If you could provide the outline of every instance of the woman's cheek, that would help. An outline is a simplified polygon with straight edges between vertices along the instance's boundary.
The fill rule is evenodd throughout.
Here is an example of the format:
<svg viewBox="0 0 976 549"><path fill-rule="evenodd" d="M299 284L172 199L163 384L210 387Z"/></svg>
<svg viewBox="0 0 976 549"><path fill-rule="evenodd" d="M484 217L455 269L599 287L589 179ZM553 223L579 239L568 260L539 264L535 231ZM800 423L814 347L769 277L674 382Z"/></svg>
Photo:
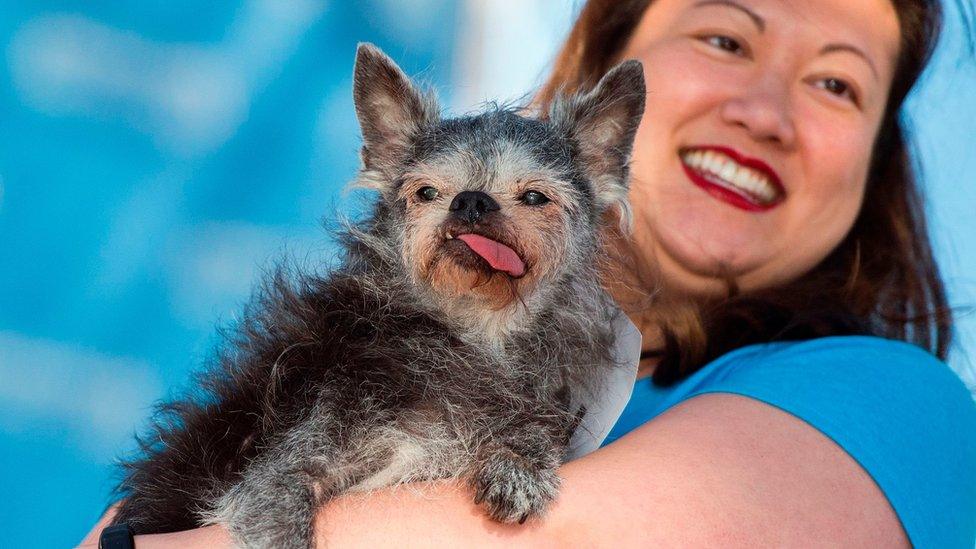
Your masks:
<svg viewBox="0 0 976 549"><path fill-rule="evenodd" d="M688 113L681 105L695 105L697 111L702 106L713 103L710 98L720 98L742 75L742 68L718 62L695 50L687 44L676 44L672 47L655 50L653 54L641 60L644 64L648 94L648 105L654 110L666 110L672 113Z"/></svg>
<svg viewBox="0 0 976 549"><path fill-rule="evenodd" d="M857 124L853 124L848 120L827 120L813 128L807 128L806 137L799 145L807 148L807 154L800 157L805 160L803 168L809 176L804 179L818 197L819 202L837 202L835 208L823 208L829 204L822 204L820 209L848 211L855 210L850 219L851 225L864 192L873 143L866 140L874 134Z"/></svg>

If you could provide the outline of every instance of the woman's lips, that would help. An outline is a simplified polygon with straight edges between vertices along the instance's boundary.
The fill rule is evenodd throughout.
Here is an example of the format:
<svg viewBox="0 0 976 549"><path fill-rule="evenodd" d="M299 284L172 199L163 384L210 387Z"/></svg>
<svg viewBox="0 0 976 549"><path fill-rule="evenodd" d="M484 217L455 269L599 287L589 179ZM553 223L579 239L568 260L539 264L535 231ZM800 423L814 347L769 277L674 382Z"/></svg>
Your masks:
<svg viewBox="0 0 976 549"><path fill-rule="evenodd" d="M785 189L775 171L763 162L757 159L747 158L730 148L717 146L700 146L680 149L679 156L685 173L693 183L715 197L738 208L750 211L766 211L781 203L786 197Z"/></svg>

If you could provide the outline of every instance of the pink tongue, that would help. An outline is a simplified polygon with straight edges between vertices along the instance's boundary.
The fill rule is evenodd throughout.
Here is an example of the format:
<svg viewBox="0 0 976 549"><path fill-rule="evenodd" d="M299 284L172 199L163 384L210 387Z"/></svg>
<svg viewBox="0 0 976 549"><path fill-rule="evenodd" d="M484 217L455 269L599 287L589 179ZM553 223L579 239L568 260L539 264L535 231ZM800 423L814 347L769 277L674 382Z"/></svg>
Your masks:
<svg viewBox="0 0 976 549"><path fill-rule="evenodd" d="M507 272L514 277L522 276L525 271L525 264L514 250L498 242L476 234L460 234L456 237L464 242L476 253L487 261L494 269Z"/></svg>

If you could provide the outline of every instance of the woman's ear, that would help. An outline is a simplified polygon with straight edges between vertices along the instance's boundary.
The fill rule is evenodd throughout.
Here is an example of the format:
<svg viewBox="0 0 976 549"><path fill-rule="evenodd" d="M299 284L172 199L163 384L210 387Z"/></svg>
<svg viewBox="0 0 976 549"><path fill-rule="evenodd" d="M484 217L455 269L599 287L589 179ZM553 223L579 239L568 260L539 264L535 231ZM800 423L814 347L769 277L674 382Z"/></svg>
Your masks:
<svg viewBox="0 0 976 549"><path fill-rule="evenodd" d="M383 172L399 163L409 151L410 139L425 126L435 124L439 117L438 106L432 95L420 92L393 60L372 44L362 43L358 46L354 70L354 103L363 136L362 161L366 170L377 170Z"/></svg>
<svg viewBox="0 0 976 549"><path fill-rule="evenodd" d="M645 101L645 86L642 64L635 60L627 60L613 67L592 90L586 93L558 99L553 104L549 117L552 122L563 129L577 145L584 171L593 183L600 205L604 208L617 208L622 227L628 230L632 222L629 204L627 200L629 165L635 135L643 114Z"/></svg>

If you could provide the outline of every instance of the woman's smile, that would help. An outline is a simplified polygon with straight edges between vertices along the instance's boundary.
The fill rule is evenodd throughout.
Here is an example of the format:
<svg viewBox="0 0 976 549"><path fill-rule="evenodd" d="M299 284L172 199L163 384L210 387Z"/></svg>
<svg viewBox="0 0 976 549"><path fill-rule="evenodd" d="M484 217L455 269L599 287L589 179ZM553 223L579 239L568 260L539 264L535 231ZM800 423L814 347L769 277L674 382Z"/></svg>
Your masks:
<svg viewBox="0 0 976 549"><path fill-rule="evenodd" d="M741 209L749 211L766 211L782 203L786 196L786 191L775 171L764 162L755 158L748 158L728 147L708 145L683 148L679 154L684 170L690 181L714 197Z"/></svg>

